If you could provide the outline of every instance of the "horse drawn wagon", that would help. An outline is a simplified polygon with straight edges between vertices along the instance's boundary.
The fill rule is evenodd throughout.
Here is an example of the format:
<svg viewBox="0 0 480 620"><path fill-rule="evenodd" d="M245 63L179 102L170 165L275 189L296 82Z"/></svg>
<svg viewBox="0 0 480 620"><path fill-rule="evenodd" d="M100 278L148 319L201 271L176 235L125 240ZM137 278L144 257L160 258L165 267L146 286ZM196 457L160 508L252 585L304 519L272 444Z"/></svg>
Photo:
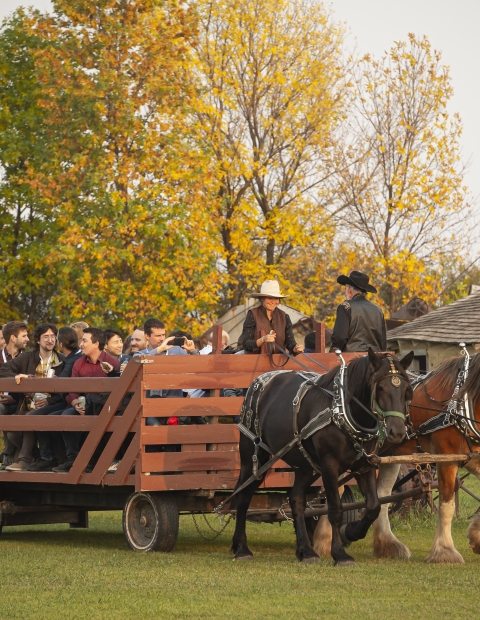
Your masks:
<svg viewBox="0 0 480 620"><path fill-rule="evenodd" d="M225 388L247 388L259 375L271 369L269 357L265 355L220 355L221 347L217 346L214 354L208 356L172 357L139 357L132 359L120 378L30 378L17 385L14 379L0 379L0 392L83 393L110 393L98 416L0 416L0 431L83 431L85 435L83 446L69 473L0 471L0 526L64 523L76 528L88 527L88 512L102 510L123 510L124 535L130 547L137 550L173 550L177 539L180 514L212 512L235 486L239 473L238 432L234 419L240 412L244 397L225 397L220 395ZM284 504L286 491L292 485L293 475L287 465L279 461L269 474L252 504L252 519L268 518L268 511ZM208 398L149 398L152 389L205 389ZM189 418L190 424L178 425L146 426L146 420L151 417L170 418ZM311 357L329 368L340 363L334 354L316 353ZM128 446L115 473L106 472L127 438ZM87 467L96 452L96 465L86 474ZM213 339L221 343L221 328L216 328ZM118 414L126 395L130 395L128 405ZM295 363L289 360L283 369L294 369ZM315 364L305 359L306 364L315 370ZM273 356L278 363L283 363L282 356Z"/></svg>
<svg viewBox="0 0 480 620"><path fill-rule="evenodd" d="M13 379L0 379L0 390L5 392L84 393L109 393L98 416L0 416L0 431L84 431L83 444L72 468L67 473L0 471L0 527L37 524L66 523L75 528L88 528L88 512L123 509L123 527L127 543L134 550L172 551L178 538L179 514L211 513L230 496L239 476L240 462L238 449L239 432L234 420L240 413L244 397L226 397L223 390L230 388L247 388L258 377L271 369L272 361L284 370L299 370L297 362L280 355L221 355L221 327L214 328L214 353L208 356L172 357L150 356L133 358L120 378L76 378L26 379L18 386ZM287 516L287 492L294 482L294 472L284 461L277 460L251 500L248 518L256 522L281 520ZM340 365L338 355L318 351L309 357L301 356L303 367L318 373L319 365L331 369ZM202 389L208 396L203 398L152 398L149 392L166 389ZM189 424L148 426L145 421L151 417L188 419ZM308 508L305 516L325 515L325 508L318 505ZM123 445L121 463L113 474L107 471ZM343 509L356 510L362 503L349 503ZM362 355L351 353L344 356L347 362ZM322 348L321 330L318 329L318 350ZM411 489L403 494L408 497L418 492ZM319 479L311 486L320 487L323 481ZM311 489L310 500L319 493ZM384 497L380 503L391 501L391 497Z"/></svg>

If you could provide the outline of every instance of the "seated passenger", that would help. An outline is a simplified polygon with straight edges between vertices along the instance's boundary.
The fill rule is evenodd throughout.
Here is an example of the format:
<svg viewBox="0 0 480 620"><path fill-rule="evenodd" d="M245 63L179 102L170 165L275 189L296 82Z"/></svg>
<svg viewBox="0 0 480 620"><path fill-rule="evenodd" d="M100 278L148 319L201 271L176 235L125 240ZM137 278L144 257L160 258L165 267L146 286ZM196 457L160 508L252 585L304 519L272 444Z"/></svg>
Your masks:
<svg viewBox="0 0 480 620"><path fill-rule="evenodd" d="M58 465L54 445L61 441L61 434L56 432L35 432L38 442L40 454L40 458L32 462L27 468L28 471L50 471L53 467ZM77 334L73 328L69 327L63 327L59 329L57 337L59 350L64 355L64 368L58 377L71 377L74 364L82 355L79 351ZM44 399L37 400L35 404L37 408L31 411L27 412L27 415L60 415L69 406L65 399L68 394L57 393Z"/></svg>
<svg viewBox="0 0 480 620"><path fill-rule="evenodd" d="M115 376L118 369L118 361L103 350L106 343L104 331L98 328L90 327L84 330L80 346L83 354L81 358L76 361L73 367L72 377L96 377ZM62 433L66 451L66 462L52 469L56 472L66 473L71 469L80 449L80 443L82 436L82 432L71 431ZM70 407L64 410L61 415L69 416L85 414L85 398L77 393L71 393L67 395L66 400Z"/></svg>
<svg viewBox="0 0 480 620"><path fill-rule="evenodd" d="M141 355L180 355L197 354L194 343L185 332L176 332L182 334L176 337L184 338L184 343L181 347L172 345L175 336L169 336L167 339L164 323L157 319L151 318L146 321L144 325L144 331L147 342L147 347L143 350L136 352L133 357ZM187 419L183 417L170 416L172 417L147 417L145 423L148 426L159 426L167 424L173 425L186 423ZM166 390L150 390L146 393L147 398L183 398L183 391L180 389ZM157 451L176 451L178 446L172 445L147 446L146 452Z"/></svg>
<svg viewBox="0 0 480 620"><path fill-rule="evenodd" d="M25 349L29 341L28 334L28 327L26 323L18 321L12 321L5 324L2 329L2 337L4 344L1 348L0 357L0 367L21 354ZM10 394L0 393L0 415L9 415L14 414L17 408L19 395L18 393ZM4 449L0 457L0 461L5 467L13 462L11 457L15 452L15 447L8 439L6 432L3 432L4 440Z"/></svg>
<svg viewBox="0 0 480 620"><path fill-rule="evenodd" d="M263 343L276 343L292 354L297 354L304 351L304 345L298 345L295 340L291 320L288 314L278 308L279 300L287 296L280 294L279 283L275 280L268 280L262 284L260 293L252 294L251 297L260 299L260 304L249 310L243 326L242 334L239 340L245 351L253 353L260 353ZM273 347L273 352L280 352Z"/></svg>
<svg viewBox="0 0 480 620"><path fill-rule="evenodd" d="M207 336L208 340L207 344L198 352L202 355L207 355L213 353L213 329L208 332ZM230 342L230 337L227 331L222 330L222 351L229 348Z"/></svg>
<svg viewBox="0 0 480 620"><path fill-rule="evenodd" d="M19 384L23 378L33 377L44 378L50 376L58 376L64 368L64 357L55 351L57 330L56 325L45 323L36 327L33 336L35 347L33 351L23 353L0 368L0 377L14 377ZM24 433L15 431L9 431L6 435L12 444L20 450L17 461L4 467L9 471L25 471L32 460L32 453L35 442L35 437L33 432ZM16 413L24 412L35 409L35 404L39 399L42 403L51 395L40 393L23 395L19 400Z"/></svg>
<svg viewBox="0 0 480 620"><path fill-rule="evenodd" d="M307 353L314 353L315 351L315 338L316 334L314 331L309 333L305 336L304 343L304 347L305 345L304 352Z"/></svg>
<svg viewBox="0 0 480 620"><path fill-rule="evenodd" d="M84 329L88 328L89 326L87 322L83 321L79 321L70 325L70 327L74 329L77 335L78 340L79 344L82 338Z"/></svg>
<svg viewBox="0 0 480 620"><path fill-rule="evenodd" d="M105 330L105 335L106 339L105 352L117 359L119 359L123 352L123 341L121 333L118 330L110 329Z"/></svg>

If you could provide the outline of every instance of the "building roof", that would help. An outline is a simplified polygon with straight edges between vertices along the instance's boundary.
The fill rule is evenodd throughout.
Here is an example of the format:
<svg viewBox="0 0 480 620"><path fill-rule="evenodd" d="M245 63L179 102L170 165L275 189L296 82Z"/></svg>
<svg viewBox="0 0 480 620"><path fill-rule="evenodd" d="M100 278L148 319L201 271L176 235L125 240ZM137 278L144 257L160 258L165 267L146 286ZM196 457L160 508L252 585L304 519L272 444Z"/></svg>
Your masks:
<svg viewBox="0 0 480 620"><path fill-rule="evenodd" d="M431 312L433 309L423 300L417 297L412 299L398 310L391 317L391 319L402 321L411 321Z"/></svg>
<svg viewBox="0 0 480 620"><path fill-rule="evenodd" d="M387 332L387 340L414 340L444 343L455 343L464 342L468 344L480 343L480 293L475 293L440 308Z"/></svg>

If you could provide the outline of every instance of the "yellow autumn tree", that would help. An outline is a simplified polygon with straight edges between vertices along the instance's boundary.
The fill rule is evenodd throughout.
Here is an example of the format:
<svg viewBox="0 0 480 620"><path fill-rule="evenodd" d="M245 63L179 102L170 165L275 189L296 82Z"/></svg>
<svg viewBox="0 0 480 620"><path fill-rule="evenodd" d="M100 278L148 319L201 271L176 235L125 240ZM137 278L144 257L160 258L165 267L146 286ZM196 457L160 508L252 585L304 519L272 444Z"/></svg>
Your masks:
<svg viewBox="0 0 480 620"><path fill-rule="evenodd" d="M457 253L467 238L468 226L466 219L469 207L460 158L459 139L462 127L458 115L450 115L449 104L453 91L448 68L441 63L441 53L433 51L427 38L419 39L410 34L408 43L398 43L379 61L366 55L356 67L349 117L344 127L344 138L339 143L335 167L338 190L332 211L343 232L343 237L364 248L365 262L379 289L379 299L389 315L414 296L420 296L432 305L436 303L443 284L441 273L445 258Z"/></svg>
<svg viewBox="0 0 480 620"><path fill-rule="evenodd" d="M278 277L285 288L296 295L296 305L308 310L312 305L285 275L290 259L296 262L295 249L310 247L310 239L325 244L331 237L334 228L322 204L329 199L322 193L325 180L333 173L329 164L333 133L344 115L345 71L342 55L342 30L335 25L321 2L308 0L254 0L246 3L239 0L203 0L199 6L199 42L197 48L197 72L203 95L197 105L199 126L212 146L220 181L217 208L223 246L222 266L227 278L224 300L226 307L240 304L246 291L255 288L264 277Z"/></svg>
<svg viewBox="0 0 480 620"><path fill-rule="evenodd" d="M190 49L196 35L196 17L186 4L172 0L55 0L53 15L31 15L29 27L41 42L34 51L37 76L42 88L41 108L46 112L44 122L50 136L48 164L27 169L28 182L54 207L61 240L43 257L60 282L50 301L51 312L59 321L83 318L92 323L130 328L152 315L162 318L169 325L200 331L216 301L219 278L216 271L217 243L217 221L209 215L210 196L216 189L209 148L196 131L191 108L197 92L192 77Z"/></svg>

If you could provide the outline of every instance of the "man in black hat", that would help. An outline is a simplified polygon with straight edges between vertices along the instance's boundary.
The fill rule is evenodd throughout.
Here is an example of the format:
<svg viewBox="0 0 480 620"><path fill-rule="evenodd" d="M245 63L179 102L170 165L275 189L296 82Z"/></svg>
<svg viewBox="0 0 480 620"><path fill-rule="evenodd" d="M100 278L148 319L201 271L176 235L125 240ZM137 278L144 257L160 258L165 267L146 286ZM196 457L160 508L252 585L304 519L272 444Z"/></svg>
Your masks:
<svg viewBox="0 0 480 620"><path fill-rule="evenodd" d="M359 351L367 351L369 346L375 351L386 351L386 328L382 310L365 298L367 292L377 293L376 289L369 284L369 277L365 274L353 270L349 276L342 275L337 278L337 282L345 286L345 294L346 300L338 306L336 319L332 337L332 345L330 351L338 349L348 352Z"/></svg>

